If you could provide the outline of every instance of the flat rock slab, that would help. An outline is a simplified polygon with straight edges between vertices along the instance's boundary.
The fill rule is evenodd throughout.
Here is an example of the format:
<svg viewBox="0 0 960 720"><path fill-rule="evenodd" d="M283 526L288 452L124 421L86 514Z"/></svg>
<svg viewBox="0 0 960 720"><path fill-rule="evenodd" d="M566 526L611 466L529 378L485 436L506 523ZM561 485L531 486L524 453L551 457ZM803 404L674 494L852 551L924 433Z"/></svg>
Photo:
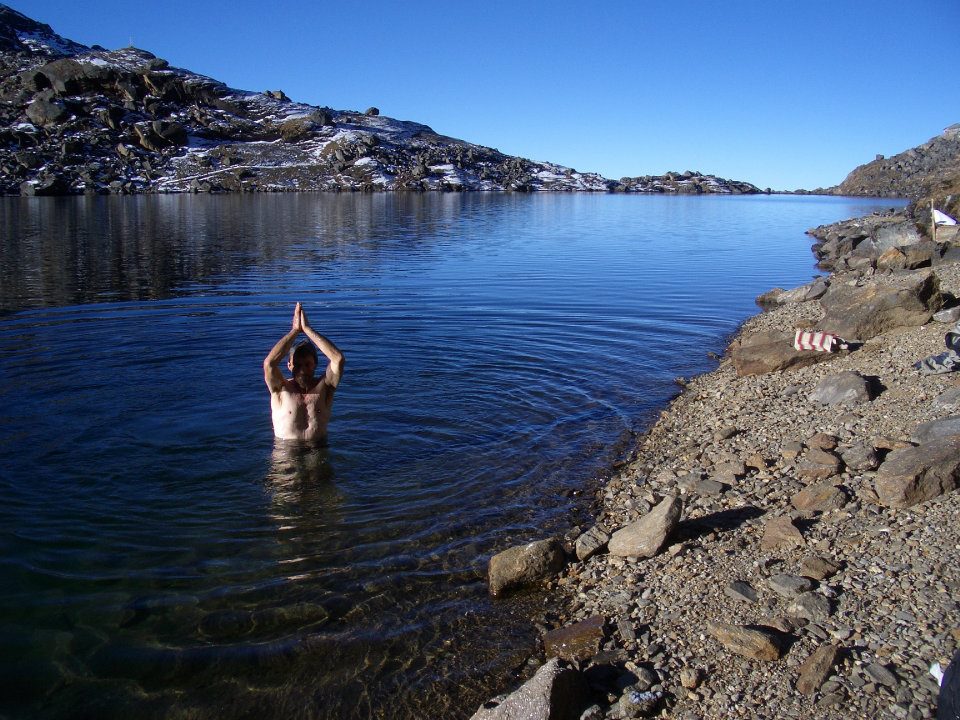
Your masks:
<svg viewBox="0 0 960 720"><path fill-rule="evenodd" d="M737 375L742 377L804 367L835 358L837 354L812 351L796 351L793 346L795 331L771 330L753 333L739 337L728 347L727 354L732 360Z"/></svg>
<svg viewBox="0 0 960 720"><path fill-rule="evenodd" d="M594 616L580 622L553 630L544 634L543 639L545 653L548 658L555 657L570 661L588 660L599 652L601 643L604 637L604 629L605 619L601 616Z"/></svg>
<svg viewBox="0 0 960 720"><path fill-rule="evenodd" d="M653 557L659 552L670 533L675 529L679 522L682 509L682 502L678 497L672 496L664 499L649 513L639 520L613 533L608 544L608 550L611 555L623 557Z"/></svg>
<svg viewBox="0 0 960 720"><path fill-rule="evenodd" d="M837 573L840 569L840 565L828 559L819 556L812 555L803 558L800 563L800 572L803 576L811 578L818 581L826 579Z"/></svg>
<svg viewBox="0 0 960 720"><path fill-rule="evenodd" d="M743 626L717 622L710 622L707 626L708 633L719 641L726 649L734 653L750 659L769 661L776 661L782 656L782 645L780 637L774 630L757 626Z"/></svg>
<svg viewBox="0 0 960 720"><path fill-rule="evenodd" d="M565 552L559 540L556 537L510 548L491 557L488 568L489 590L492 595L498 595L506 591L514 589L553 577L562 569L566 561Z"/></svg>
<svg viewBox="0 0 960 720"><path fill-rule="evenodd" d="M792 496L791 503L797 510L803 513L809 513L826 512L843 508L848 503L848 496L843 490L829 483L819 483L807 487Z"/></svg>
<svg viewBox="0 0 960 720"><path fill-rule="evenodd" d="M956 489L960 483L960 435L952 435L917 446L892 451L878 470L875 481L876 493L881 503L890 507L899 508L908 507L934 498Z"/></svg>
<svg viewBox="0 0 960 720"><path fill-rule="evenodd" d="M750 603L754 603L758 602L759 598L757 591L748 583L744 581L733 581L724 588L724 592L727 596L739 601Z"/></svg>
<svg viewBox="0 0 960 720"><path fill-rule="evenodd" d="M584 710L592 704L591 692L586 680L579 671L565 666L556 658L545 663L532 678L511 694L487 702L472 716L470 720L578 720Z"/></svg>
<svg viewBox="0 0 960 720"><path fill-rule="evenodd" d="M832 608L829 599L823 595L814 591L809 591L801 594L787 607L786 612L788 616L803 618L812 622L819 622L828 619L832 613Z"/></svg>
<svg viewBox="0 0 960 720"><path fill-rule="evenodd" d="M830 406L835 405L850 405L872 401L876 394L873 383L855 371L845 371L825 378L814 388L809 397L810 401L822 405Z"/></svg>
<svg viewBox="0 0 960 720"><path fill-rule="evenodd" d="M799 669L799 677L796 684L796 689L803 694L810 695L818 691L822 686L840 659L841 653L841 647L835 644L824 644L817 648L801 665Z"/></svg>
<svg viewBox="0 0 960 720"><path fill-rule="evenodd" d="M771 550L797 547L805 545L802 534L789 516L780 516L772 519L765 523L761 544L762 550Z"/></svg>
<svg viewBox="0 0 960 720"><path fill-rule="evenodd" d="M960 415L954 415L923 423L917 426L912 435L911 440L918 444L922 444L936 440L940 440L951 436L960 434Z"/></svg>
<svg viewBox="0 0 960 720"><path fill-rule="evenodd" d="M584 561L601 551L607 546L610 536L598 526L594 526L581 535L576 541L575 546L575 552L579 560Z"/></svg>
<svg viewBox="0 0 960 720"><path fill-rule="evenodd" d="M800 595L813 589L814 583L808 578L794 575L784 574L778 574L770 577L767 581L769 588L782 597L792 599L799 597Z"/></svg>

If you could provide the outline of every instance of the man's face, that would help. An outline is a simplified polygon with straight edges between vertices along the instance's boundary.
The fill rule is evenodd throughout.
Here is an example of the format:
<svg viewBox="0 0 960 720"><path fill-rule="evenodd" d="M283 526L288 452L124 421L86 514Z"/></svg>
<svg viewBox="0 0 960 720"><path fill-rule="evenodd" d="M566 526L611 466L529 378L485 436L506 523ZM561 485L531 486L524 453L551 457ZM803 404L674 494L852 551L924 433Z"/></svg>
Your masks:
<svg viewBox="0 0 960 720"><path fill-rule="evenodd" d="M315 372L317 363L314 357L308 353L303 353L296 356L289 361L289 368L294 377L300 378L313 379Z"/></svg>

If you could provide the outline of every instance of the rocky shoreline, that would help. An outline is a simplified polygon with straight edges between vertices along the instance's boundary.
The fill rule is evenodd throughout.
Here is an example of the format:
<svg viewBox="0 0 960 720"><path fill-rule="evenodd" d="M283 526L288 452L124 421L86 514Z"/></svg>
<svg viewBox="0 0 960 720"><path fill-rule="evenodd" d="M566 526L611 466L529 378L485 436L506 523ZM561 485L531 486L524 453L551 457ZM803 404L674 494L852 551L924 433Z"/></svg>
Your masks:
<svg viewBox="0 0 960 720"><path fill-rule="evenodd" d="M913 363L944 350L944 334L957 319L960 271L949 242L934 244L903 217L843 222L815 230L817 257L834 272L801 289L762 296L769 309L746 322L715 370L692 380L640 440L632 456L596 495L593 528L575 528L566 538L515 548L491 559L491 589L505 593L512 583L545 582L562 609L538 617L547 661L517 692L489 701L473 718L834 718L935 718L939 686L928 670L934 662L946 667L960 640L957 597L960 592L960 493L955 493L960 460L960 375L920 373ZM850 349L829 353L792 348L796 328L825 330L851 341ZM927 259L890 263L892 256L916 258L919 245ZM893 222L905 233L887 232Z"/></svg>

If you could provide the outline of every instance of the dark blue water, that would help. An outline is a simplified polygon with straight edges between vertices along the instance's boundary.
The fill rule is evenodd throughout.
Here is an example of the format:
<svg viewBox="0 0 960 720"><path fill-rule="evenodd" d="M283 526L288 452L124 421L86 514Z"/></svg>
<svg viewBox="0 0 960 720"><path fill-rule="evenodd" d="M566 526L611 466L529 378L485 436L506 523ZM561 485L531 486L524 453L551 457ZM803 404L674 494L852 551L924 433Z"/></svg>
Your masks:
<svg viewBox="0 0 960 720"><path fill-rule="evenodd" d="M816 274L805 228L890 206L892 202L812 197L670 197L469 194L5 199L0 203L0 486L0 712L15 717L465 717L534 650L535 633L526 616L537 597L492 603L486 595L485 563L496 550L570 528L584 508L583 495L675 392L674 378L705 371L763 290L800 285ZM295 301L302 301L313 326L336 342L348 358L325 449L295 449L274 443L260 361L289 327Z"/></svg>

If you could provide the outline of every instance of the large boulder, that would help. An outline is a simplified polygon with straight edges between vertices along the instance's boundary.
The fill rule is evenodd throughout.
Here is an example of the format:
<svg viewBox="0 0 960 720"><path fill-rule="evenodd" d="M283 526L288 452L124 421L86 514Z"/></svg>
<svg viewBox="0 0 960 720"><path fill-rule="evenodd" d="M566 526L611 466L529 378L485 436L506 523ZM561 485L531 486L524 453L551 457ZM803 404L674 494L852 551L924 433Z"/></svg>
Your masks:
<svg viewBox="0 0 960 720"><path fill-rule="evenodd" d="M553 658L541 667L532 678L511 694L488 701L472 716L470 720L578 720L585 709L592 704L591 691L582 673Z"/></svg>
<svg viewBox="0 0 960 720"><path fill-rule="evenodd" d="M566 561L565 553L562 545L558 539L552 538L510 548L491 557L488 568L489 582L489 591L493 595L551 578L562 569Z"/></svg>
<svg viewBox="0 0 960 720"><path fill-rule="evenodd" d="M876 478L876 494L883 505L899 508L908 507L942 495L957 488L960 483L960 435L951 435L934 439L922 445L892 451L878 470Z"/></svg>
<svg viewBox="0 0 960 720"><path fill-rule="evenodd" d="M857 404L871 401L876 395L876 382L859 374L855 371L844 371L837 374L826 377L814 388L809 397L810 401L822 405L842 405Z"/></svg>
<svg viewBox="0 0 960 720"><path fill-rule="evenodd" d="M26 117L35 125L45 127L52 126L69 118L71 113L63 103L57 100L49 99L38 97L29 104L26 110Z"/></svg>
<svg viewBox="0 0 960 720"><path fill-rule="evenodd" d="M812 351L798 351L794 349L795 332L791 330L769 330L740 335L727 349L727 354L731 358L738 376L758 375L776 371L803 367L834 358L836 354Z"/></svg>
<svg viewBox="0 0 960 720"><path fill-rule="evenodd" d="M47 78L48 83L58 95L73 95L89 90L98 89L105 83L112 82L116 77L116 73L108 66L91 62L81 62L73 59L65 58L48 63L37 70Z"/></svg>
<svg viewBox="0 0 960 720"><path fill-rule="evenodd" d="M614 533L609 540L608 548L609 554L624 557L643 557L647 558L655 556L678 524L682 509L682 502L679 497L669 496L664 499L649 513L639 520L624 527Z"/></svg>
<svg viewBox="0 0 960 720"><path fill-rule="evenodd" d="M890 284L874 282L863 286L854 286L835 282L820 300L826 314L818 325L825 330L848 340L866 340L898 327L913 327L925 324L944 305L944 299L940 291L939 279L932 271L908 273Z"/></svg>

